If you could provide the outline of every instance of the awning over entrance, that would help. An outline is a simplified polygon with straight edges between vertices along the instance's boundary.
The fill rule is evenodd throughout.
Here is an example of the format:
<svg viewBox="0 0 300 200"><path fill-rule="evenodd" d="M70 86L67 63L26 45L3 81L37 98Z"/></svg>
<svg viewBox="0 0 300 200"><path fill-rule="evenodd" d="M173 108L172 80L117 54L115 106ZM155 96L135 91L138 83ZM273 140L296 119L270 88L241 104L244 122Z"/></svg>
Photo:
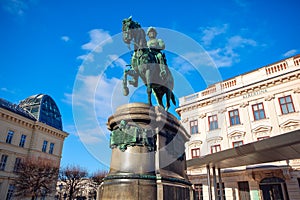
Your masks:
<svg viewBox="0 0 300 200"><path fill-rule="evenodd" d="M291 132L276 136L270 138L255 142L247 144L237 147L201 157L192 159L187 161L187 166L188 170L203 167L228 168L249 165L271 162L293 159L300 159L300 130L296 130Z"/></svg>

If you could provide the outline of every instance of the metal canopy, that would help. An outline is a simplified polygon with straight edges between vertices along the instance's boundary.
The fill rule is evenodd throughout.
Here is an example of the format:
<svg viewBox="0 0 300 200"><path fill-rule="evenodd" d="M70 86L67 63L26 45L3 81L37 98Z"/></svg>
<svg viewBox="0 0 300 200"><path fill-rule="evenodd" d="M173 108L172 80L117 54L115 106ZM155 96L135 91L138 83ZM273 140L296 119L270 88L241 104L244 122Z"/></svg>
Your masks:
<svg viewBox="0 0 300 200"><path fill-rule="evenodd" d="M249 165L271 162L293 159L300 159L300 130L296 130L291 132L276 136L266 139L247 144L241 146L211 154L201 157L192 159L187 161L187 167L189 170L207 166L211 167L222 168L228 168Z"/></svg>

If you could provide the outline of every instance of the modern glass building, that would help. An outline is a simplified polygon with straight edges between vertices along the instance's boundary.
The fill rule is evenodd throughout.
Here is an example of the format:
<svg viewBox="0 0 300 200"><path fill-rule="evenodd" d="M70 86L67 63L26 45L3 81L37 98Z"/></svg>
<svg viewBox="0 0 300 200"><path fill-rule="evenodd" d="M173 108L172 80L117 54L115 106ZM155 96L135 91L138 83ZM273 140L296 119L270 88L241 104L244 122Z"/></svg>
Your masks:
<svg viewBox="0 0 300 200"><path fill-rule="evenodd" d="M19 103L19 106L29 112L34 116L37 121L45 123L50 126L54 127L60 130L62 130L62 124L61 115L57 106L55 102L50 96L43 94L37 94L39 95L34 95L27 98L23 100Z"/></svg>

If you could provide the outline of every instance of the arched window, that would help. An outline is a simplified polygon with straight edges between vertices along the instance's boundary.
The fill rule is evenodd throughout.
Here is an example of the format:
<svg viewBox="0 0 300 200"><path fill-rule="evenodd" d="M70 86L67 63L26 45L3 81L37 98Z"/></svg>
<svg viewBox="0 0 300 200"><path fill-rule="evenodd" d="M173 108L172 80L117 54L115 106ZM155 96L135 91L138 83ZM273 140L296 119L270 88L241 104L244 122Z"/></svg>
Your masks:
<svg viewBox="0 0 300 200"><path fill-rule="evenodd" d="M276 177L268 177L270 178L266 178L262 179L259 185L263 198L264 199L270 199L283 200L285 195L287 197L288 197L286 185L285 181L283 179Z"/></svg>

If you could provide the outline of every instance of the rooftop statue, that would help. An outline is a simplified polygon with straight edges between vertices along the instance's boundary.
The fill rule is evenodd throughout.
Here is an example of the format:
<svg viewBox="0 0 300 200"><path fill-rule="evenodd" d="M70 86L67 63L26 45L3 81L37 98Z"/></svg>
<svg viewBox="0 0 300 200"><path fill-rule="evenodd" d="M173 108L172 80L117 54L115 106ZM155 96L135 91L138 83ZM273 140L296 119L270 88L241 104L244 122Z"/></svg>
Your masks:
<svg viewBox="0 0 300 200"><path fill-rule="evenodd" d="M127 81L136 88L138 85L138 78L140 77L147 88L148 102L149 105L152 106L151 96L152 92L156 98L158 104L167 110L169 109L170 105L170 100L172 100L173 104L176 105L175 97L172 91L174 86L174 80L172 75L167 65L167 61L165 55L162 51L165 47L164 42L160 39L156 39L157 33L155 27L149 27L147 33L149 39L148 43L146 39L146 34L139 23L132 20L132 16L128 18L123 20L122 27L123 41L130 46L132 42L134 46L134 51L131 60L131 64L129 69L125 69L124 73L123 82L123 93L126 97L129 93L129 89L127 85ZM164 95L166 95L166 106L164 105L162 100ZM126 79L128 75L132 77L131 81Z"/></svg>

